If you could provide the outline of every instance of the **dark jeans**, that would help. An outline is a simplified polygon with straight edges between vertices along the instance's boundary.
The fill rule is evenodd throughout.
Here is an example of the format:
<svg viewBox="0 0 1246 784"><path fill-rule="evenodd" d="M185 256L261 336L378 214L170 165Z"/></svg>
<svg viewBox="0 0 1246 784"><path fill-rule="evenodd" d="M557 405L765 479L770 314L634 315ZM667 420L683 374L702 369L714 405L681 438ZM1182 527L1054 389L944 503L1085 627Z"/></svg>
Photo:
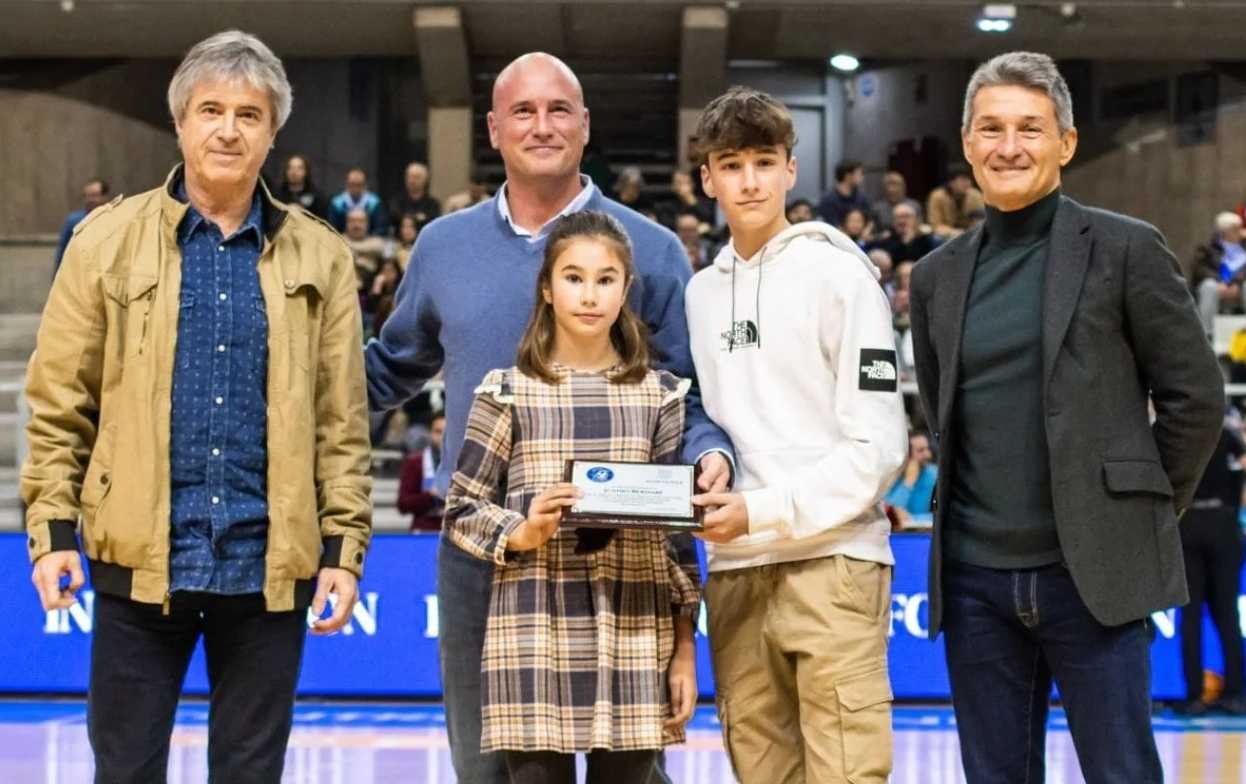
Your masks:
<svg viewBox="0 0 1246 784"><path fill-rule="evenodd" d="M1110 628L1097 623L1082 601L1067 569L1060 564L1028 570L996 570L949 561L944 564L944 630L951 689L967 784L1042 784L1045 772L1045 730L1053 676L1059 689L1082 772L1087 784L1160 784L1163 775L1151 727L1150 627L1148 619Z"/></svg>
<svg viewBox="0 0 1246 784"><path fill-rule="evenodd" d="M643 784L648 781L657 761L658 751L616 751L595 750L587 755L587 771L586 784ZM553 752L508 752L504 754L511 784L576 784L576 758L574 754L564 754Z"/></svg>
<svg viewBox="0 0 1246 784"><path fill-rule="evenodd" d="M438 550L437 583L439 618L439 653L447 732L455 774L460 784L507 784L509 780L504 755L480 753L482 721L481 663L492 585L493 565L466 553L443 536Z"/></svg>
<svg viewBox="0 0 1246 784"><path fill-rule="evenodd" d="M171 733L184 677L198 638L203 635L210 690L208 757L210 782L214 784L279 784L292 721L294 693L299 674L306 629L306 611L266 613L262 595L226 596L178 592L172 596L169 615L162 615L161 605L144 604L101 593L96 594L88 706L88 735L95 755L95 784L154 784L166 781Z"/></svg>
<svg viewBox="0 0 1246 784"><path fill-rule="evenodd" d="M1190 599L1181 614L1181 650L1188 699L1200 699L1203 690L1202 633L1202 605L1206 603L1220 640L1224 664L1224 697L1237 697L1243 694L1243 645L1237 601L1243 553L1241 535L1235 508L1224 507L1213 509L1189 509L1182 520L1181 533Z"/></svg>
<svg viewBox="0 0 1246 784"><path fill-rule="evenodd" d="M439 651L447 732L453 766L459 784L508 784L511 780L505 754L497 753L482 754L480 748L482 725L481 709L482 699L481 662L492 587L493 565L466 553L443 536L439 546L437 571ZM650 781L654 784L670 784L663 770L663 756L658 753L649 779L633 779L632 783Z"/></svg>

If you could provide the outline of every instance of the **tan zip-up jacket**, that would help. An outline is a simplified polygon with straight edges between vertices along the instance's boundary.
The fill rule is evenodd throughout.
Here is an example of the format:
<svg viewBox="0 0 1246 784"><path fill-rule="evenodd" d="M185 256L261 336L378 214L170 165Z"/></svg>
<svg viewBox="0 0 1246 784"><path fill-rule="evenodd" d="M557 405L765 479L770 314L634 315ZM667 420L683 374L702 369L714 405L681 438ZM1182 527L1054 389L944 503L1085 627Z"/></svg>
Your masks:
<svg viewBox="0 0 1246 784"><path fill-rule="evenodd" d="M96 590L148 603L164 603L168 596L170 524L170 412L182 262L175 231L189 207L171 195L182 170L179 165L160 188L98 208L77 226L45 307L27 377L29 454L21 470L21 492L27 508L28 549L32 562L53 550L74 549L77 524ZM258 268L268 321L267 433L269 522L263 593L269 611L291 610L309 604L319 567L341 567L361 576L371 531L368 422L362 354L362 330L352 257L345 243L326 225L303 210L276 202L261 181L265 210L265 237Z"/></svg>

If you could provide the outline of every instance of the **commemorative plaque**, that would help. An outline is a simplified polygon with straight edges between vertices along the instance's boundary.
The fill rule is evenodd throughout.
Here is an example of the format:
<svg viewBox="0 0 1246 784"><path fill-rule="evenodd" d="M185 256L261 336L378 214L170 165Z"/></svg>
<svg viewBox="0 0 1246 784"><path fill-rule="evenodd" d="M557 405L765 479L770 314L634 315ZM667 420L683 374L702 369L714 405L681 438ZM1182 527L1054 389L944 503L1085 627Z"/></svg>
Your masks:
<svg viewBox="0 0 1246 784"><path fill-rule="evenodd" d="M695 492L695 466L583 460L571 460L566 463L565 480L575 485L583 494L576 504L564 512L563 523L583 527L602 527L619 529L642 528L697 531L701 529L702 509L693 505L691 499Z"/></svg>

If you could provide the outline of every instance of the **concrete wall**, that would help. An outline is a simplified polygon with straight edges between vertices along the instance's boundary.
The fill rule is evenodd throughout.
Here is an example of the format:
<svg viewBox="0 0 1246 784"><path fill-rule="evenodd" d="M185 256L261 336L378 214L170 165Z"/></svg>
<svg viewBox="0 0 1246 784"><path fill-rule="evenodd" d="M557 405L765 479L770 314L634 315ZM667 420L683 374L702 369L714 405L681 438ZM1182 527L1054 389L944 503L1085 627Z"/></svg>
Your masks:
<svg viewBox="0 0 1246 784"><path fill-rule="evenodd" d="M926 62L867 71L846 80L846 97L843 158L863 162L866 173L866 191L873 195L881 194L881 179L886 170L893 145L899 141L934 136L942 142L951 161L961 161L959 132L961 104L971 65L960 61ZM922 199L925 195L919 184L914 184L910 194Z"/></svg>
<svg viewBox="0 0 1246 784"><path fill-rule="evenodd" d="M66 214L79 206L82 181L96 175L109 181L114 193L134 194L158 185L180 158L164 95L177 62L169 60L95 61L0 61L0 186L0 237L58 232ZM270 179L279 178L283 159L296 152L308 156L319 188L330 194L341 191L346 170L361 165L369 174L370 186L387 198L401 188L405 163L427 155L427 123L416 61L393 59L288 60L284 63L295 94L294 111L264 169Z"/></svg>

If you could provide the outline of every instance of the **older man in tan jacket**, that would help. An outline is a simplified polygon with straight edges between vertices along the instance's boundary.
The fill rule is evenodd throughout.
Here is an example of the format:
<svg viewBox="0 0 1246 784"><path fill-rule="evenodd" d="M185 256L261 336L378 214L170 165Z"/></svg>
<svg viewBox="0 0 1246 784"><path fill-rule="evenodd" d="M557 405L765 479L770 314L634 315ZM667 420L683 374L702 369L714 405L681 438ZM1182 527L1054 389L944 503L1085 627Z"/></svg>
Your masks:
<svg viewBox="0 0 1246 784"><path fill-rule="evenodd" d="M173 77L168 99L184 161L160 188L101 207L78 226L45 309L27 381L30 453L21 476L35 586L46 609L69 606L83 581L77 538L87 557L97 597L87 718L98 782L163 782L180 686L198 638L205 642L210 687L209 770L214 782L279 782L310 607L313 633L331 633L348 621L370 537L369 456L361 326L351 254L341 239L316 217L272 199L258 172L291 108L291 90L280 62L261 41L243 33L227 31L193 47Z"/></svg>

